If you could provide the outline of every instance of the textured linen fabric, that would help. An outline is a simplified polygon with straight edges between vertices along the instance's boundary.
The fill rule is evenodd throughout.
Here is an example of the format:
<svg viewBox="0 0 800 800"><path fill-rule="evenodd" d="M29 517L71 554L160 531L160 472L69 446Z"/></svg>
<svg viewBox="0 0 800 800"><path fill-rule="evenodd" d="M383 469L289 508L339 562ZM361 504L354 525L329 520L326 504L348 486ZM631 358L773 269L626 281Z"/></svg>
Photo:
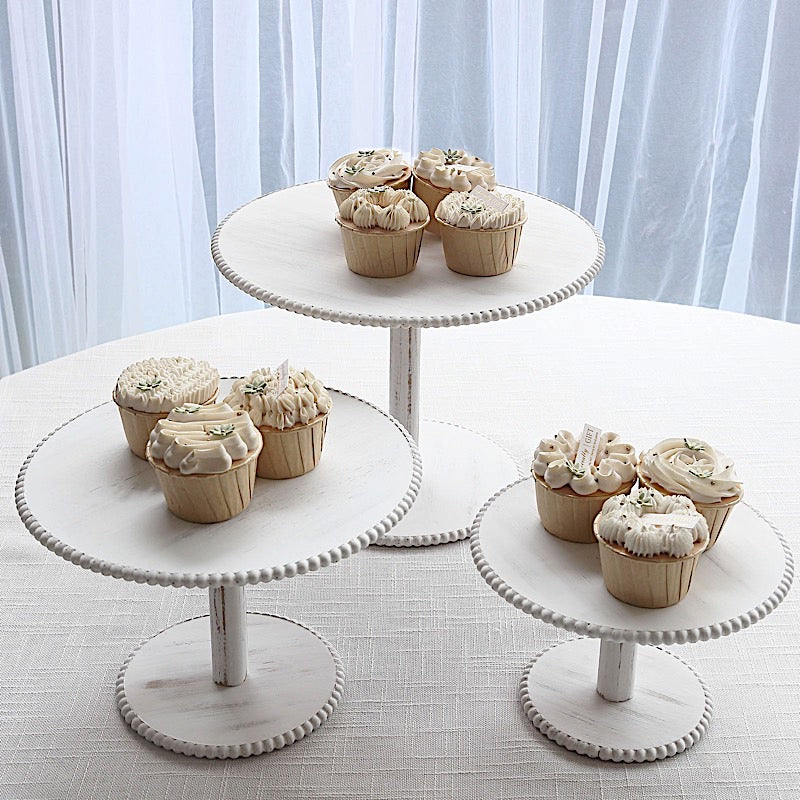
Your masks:
<svg viewBox="0 0 800 800"><path fill-rule="evenodd" d="M47 551L28 534L14 509L13 488L20 463L41 438L66 419L109 398L116 377L127 364L145 356L179 354L210 359L227 376L284 359L310 368L327 383L385 406L388 393L388 332L327 323L271 309L210 319L97 347L0 380L4 445L0 452L0 549L4 607L0 629L0 800L163 800L305 798L364 800L435 798L482 800L682 798L792 800L800 795L800 599L794 590L772 615L748 629L720 640L670 648L697 669L711 690L714 711L708 735L688 751L655 764L610 764L572 754L546 739L525 719L516 691L523 667L534 654L570 635L518 611L490 590L476 571L466 542L421 549L373 548L314 574L246 589L249 610L284 614L314 628L329 640L343 659L346 675L344 699L329 721L303 741L271 754L232 761L212 761L173 754L146 742L127 726L116 711L113 686L121 663L140 641L185 618L208 612L206 591L142 586L84 571ZM642 448L672 434L703 437L734 458L749 501L779 528L796 552L800 541L795 455L800 449L800 327L715 310L578 296L540 314L491 324L422 332L422 406L424 417L453 421L486 433L507 448L526 469L537 441L561 427L576 429L586 421L615 430Z"/></svg>

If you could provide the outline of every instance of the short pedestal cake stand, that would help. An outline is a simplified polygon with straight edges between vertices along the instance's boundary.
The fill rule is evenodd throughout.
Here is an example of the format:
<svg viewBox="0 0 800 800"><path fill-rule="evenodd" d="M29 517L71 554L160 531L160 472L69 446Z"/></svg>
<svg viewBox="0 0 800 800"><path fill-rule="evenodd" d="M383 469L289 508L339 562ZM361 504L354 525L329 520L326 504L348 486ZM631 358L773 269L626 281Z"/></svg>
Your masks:
<svg viewBox="0 0 800 800"><path fill-rule="evenodd" d="M141 736L170 751L211 758L233 758L271 751L295 742L317 729L336 708L344 685L340 659L323 637L301 624L275 615L246 613L244 586L311 573L360 551L397 523L413 504L421 479L421 461L409 434L384 412L348 394L331 391L333 399L322 458L315 470L299 478L282 481L257 480L252 502L241 515L222 523L203 525L182 521L168 512L152 466L128 452L116 408L111 402L82 413L47 436L24 461L17 483L16 502L23 523L44 546L72 563L101 574L150 585L209 588L210 615L175 624L140 645L122 666L117 682L117 704L124 718Z"/></svg>
<svg viewBox="0 0 800 800"><path fill-rule="evenodd" d="M484 504L472 527L471 551L477 567L491 588L520 610L553 625L585 637L558 644L537 655L525 669L519 690L526 717L543 733L562 747L598 759L631 762L652 761L680 753L698 741L707 729L712 708L707 687L693 669L675 655L654 645L697 642L732 634L755 623L774 610L787 594L794 574L791 554L781 535L753 508L741 502L729 517L716 546L700 558L688 595L679 604L663 609L642 609L618 601L605 589L596 545L568 543L546 533L537 516L534 483L529 477L506 487Z"/></svg>
<svg viewBox="0 0 800 800"><path fill-rule="evenodd" d="M514 192L524 198L528 215L515 265L507 274L488 278L467 277L447 270L439 238L425 235L416 269L408 275L391 279L366 278L348 271L339 229L335 222L336 206L331 192L323 181L296 186L256 199L230 214L218 227L212 239L212 254L219 271L240 290L276 307L323 320L390 329L390 411L420 444L426 473L418 502L399 526L378 539L378 544L402 546L432 545L466 538L481 499L520 475L513 460L501 447L479 434L456 425L419 421L421 329L491 322L542 310L574 295L593 279L604 262L604 243L594 228L578 214L552 201L528 193Z"/></svg>

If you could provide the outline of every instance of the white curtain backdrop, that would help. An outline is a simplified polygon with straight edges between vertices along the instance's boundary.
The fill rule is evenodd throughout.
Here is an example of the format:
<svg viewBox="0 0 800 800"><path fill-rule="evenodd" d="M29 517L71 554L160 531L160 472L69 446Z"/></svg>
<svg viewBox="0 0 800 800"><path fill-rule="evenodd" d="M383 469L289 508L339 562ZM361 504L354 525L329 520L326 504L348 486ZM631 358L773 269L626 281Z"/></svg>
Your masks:
<svg viewBox="0 0 800 800"><path fill-rule="evenodd" d="M410 154L432 146L461 146L494 162L500 182L542 194L575 208L601 229L607 244L608 261L591 292L706 305L800 322L800 242L797 207L800 196L800 6L793 0L702 0L690 3L649 0L371 0L168 0L1 0L0 10L0 375L109 339L257 305L218 277L209 255L209 238L219 219L254 196L322 176L336 156L366 146L392 145Z"/></svg>

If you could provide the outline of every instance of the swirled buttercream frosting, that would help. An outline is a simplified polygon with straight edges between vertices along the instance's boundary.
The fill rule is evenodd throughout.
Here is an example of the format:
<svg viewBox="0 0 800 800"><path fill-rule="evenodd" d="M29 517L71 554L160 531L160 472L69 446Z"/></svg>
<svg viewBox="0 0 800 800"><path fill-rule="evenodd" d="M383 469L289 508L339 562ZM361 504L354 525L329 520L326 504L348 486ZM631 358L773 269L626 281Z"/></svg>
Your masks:
<svg viewBox="0 0 800 800"><path fill-rule="evenodd" d="M427 222L429 215L425 203L409 190L397 190L383 186L358 190L345 199L339 207L339 215L342 220L349 221L358 228L371 229L375 228L394 232L403 230L413 223Z"/></svg>
<svg viewBox="0 0 800 800"><path fill-rule="evenodd" d="M631 554L641 557L664 555L679 558L689 555L697 544L705 544L710 539L706 520L697 510L689 498L676 495L663 495L653 489L634 489L629 495L617 495L608 499L603 506L597 523L599 536L609 543L619 545Z"/></svg>
<svg viewBox="0 0 800 800"><path fill-rule="evenodd" d="M741 495L742 485L735 475L733 461L704 441L686 438L671 438L662 441L640 455L639 471L644 478L671 493L684 494L696 502L711 503Z"/></svg>
<svg viewBox="0 0 800 800"><path fill-rule="evenodd" d="M166 419L160 420L150 435L149 454L152 459L163 461L164 465L185 475L223 473L230 469L234 462L242 459L261 447L262 438L247 414L243 410L235 411L226 403L203 406L188 403L172 410Z"/></svg>
<svg viewBox="0 0 800 800"><path fill-rule="evenodd" d="M318 416L329 413L332 405L332 399L322 383L308 370L301 371L290 367L287 387L279 394L278 373L269 368L258 369L248 377L234 382L231 393L224 400L235 408L243 409L256 426L284 430L297 425L311 424Z"/></svg>
<svg viewBox="0 0 800 800"><path fill-rule="evenodd" d="M118 378L113 395L115 401L119 406L145 412L165 412L182 403L203 403L210 399L217 388L219 380L219 372L205 361L199 361L186 357L147 358L128 366Z"/></svg>
<svg viewBox="0 0 800 800"><path fill-rule="evenodd" d="M388 148L362 150L342 156L333 163L328 172L328 182L331 187L343 189L354 189L377 186L410 178L411 169L405 158L399 151Z"/></svg>
<svg viewBox="0 0 800 800"><path fill-rule="evenodd" d="M567 487L579 495L590 495L598 491L606 493L617 492L623 484L633 482L635 475L636 458L634 446L622 441L617 433L605 432L601 434L595 460L588 468L581 468L576 463L579 446L577 438L569 431L561 430L552 438L542 439L535 451L531 469L532 473L542 478L549 487L555 489Z"/></svg>
<svg viewBox="0 0 800 800"><path fill-rule="evenodd" d="M509 194L503 195L498 193L497 197L507 202L506 208L501 211L490 207L471 195L467 192L452 192L441 201L436 210L437 219L455 227L477 230L500 229L515 225L526 218L524 202L519 198Z"/></svg>
<svg viewBox="0 0 800 800"><path fill-rule="evenodd" d="M430 150L420 152L414 162L414 175L437 187L459 192L468 191L479 185L492 190L496 184L495 172L492 164L469 154L462 150L442 150L437 147Z"/></svg>

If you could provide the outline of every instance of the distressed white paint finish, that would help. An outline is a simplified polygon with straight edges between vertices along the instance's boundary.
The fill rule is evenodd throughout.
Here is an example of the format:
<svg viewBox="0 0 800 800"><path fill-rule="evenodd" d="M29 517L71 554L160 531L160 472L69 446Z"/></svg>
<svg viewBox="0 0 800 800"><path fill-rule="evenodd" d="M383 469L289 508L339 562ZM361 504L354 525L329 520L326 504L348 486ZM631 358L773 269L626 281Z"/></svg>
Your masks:
<svg viewBox="0 0 800 800"><path fill-rule="evenodd" d="M683 751L697 742L708 728L712 707L706 688L694 671L677 656L655 647L641 647L638 658L636 690L627 702L608 702L597 693L594 683L594 667L598 657L598 641L591 639L577 639L556 645L540 654L526 669L520 687L520 694L526 716L539 730L560 745L587 756L614 761L650 761L667 757Z"/></svg>
<svg viewBox="0 0 800 800"><path fill-rule="evenodd" d="M643 644L682 643L723 636L747 627L771 612L784 598L793 578L793 557L778 532L746 502L740 503L731 514L716 548L701 556L689 593L680 603L664 609L645 609L622 603L607 592L601 572L597 545L569 543L547 533L537 515L533 479L526 478L501 490L485 504L473 526L472 555L482 576L501 596L524 612L581 635Z"/></svg>
<svg viewBox="0 0 800 800"><path fill-rule="evenodd" d="M575 212L552 201L531 194L500 187L525 199L528 215L514 267L504 275L488 278L473 278L457 274L446 268L440 239L425 235L417 266L411 274L391 279L369 279L348 271L339 229L335 222L336 204L324 181L287 188L255 200L229 215L219 226L212 239L212 255L222 274L244 292L284 309L322 319L382 327L434 327L479 323L534 312L570 297L592 280L604 262L604 244L592 226Z"/></svg>
<svg viewBox="0 0 800 800"><path fill-rule="evenodd" d="M414 504L400 523L377 539L377 544L389 546L428 546L464 539L469 535L470 525L484 498L501 486L519 477L518 469L513 458L501 447L483 435L471 430L447 423L423 420L420 430L420 447L423 461L424 477L419 494Z"/></svg>
<svg viewBox="0 0 800 800"><path fill-rule="evenodd" d="M598 694L609 702L621 702L629 700L633 695L635 680L635 668L638 645L627 642L614 642L603 638L600 642L600 648L596 686Z"/></svg>
<svg viewBox="0 0 800 800"><path fill-rule="evenodd" d="M176 624L145 642L123 666L117 684L117 703L125 719L140 735L160 746L180 753L215 758L232 758L269 751L297 741L320 726L336 708L341 692L342 671L337 656L320 636L296 622L269 615L247 613L249 675L239 686L221 687L211 679L211 654L208 644L208 617L201 617Z"/></svg>
<svg viewBox="0 0 800 800"><path fill-rule="evenodd" d="M220 586L209 588L210 623L212 674L214 682L222 686L232 687L241 685L247 677L247 621L244 588L239 586Z"/></svg>
<svg viewBox="0 0 800 800"><path fill-rule="evenodd" d="M420 406L420 357L421 331L417 328L391 328L390 333L390 402L389 411L409 432L419 444Z"/></svg>
<svg viewBox="0 0 800 800"><path fill-rule="evenodd" d="M419 456L407 433L380 409L341 392L332 391L333 402L322 460L314 470L299 478L279 481L257 479L253 499L248 509L227 522L203 525L184 521L169 513L151 465L137 458L128 450L114 403L106 403L76 418L49 436L27 460L18 479L17 502L21 517L33 535L54 552L87 569L138 582L178 586L245 585L283 578L325 567L367 546L401 519L415 499L421 479Z"/></svg>

